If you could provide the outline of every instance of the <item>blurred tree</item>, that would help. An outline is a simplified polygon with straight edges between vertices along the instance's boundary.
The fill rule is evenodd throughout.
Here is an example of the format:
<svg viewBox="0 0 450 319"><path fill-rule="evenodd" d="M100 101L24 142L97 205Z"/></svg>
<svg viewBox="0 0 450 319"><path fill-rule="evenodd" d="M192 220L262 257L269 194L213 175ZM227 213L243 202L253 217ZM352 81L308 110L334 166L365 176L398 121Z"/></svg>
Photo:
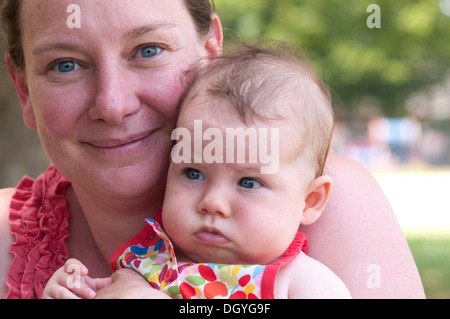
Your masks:
<svg viewBox="0 0 450 319"><path fill-rule="evenodd" d="M280 39L304 47L313 61L320 76L335 92L340 100L338 113L350 119L356 117L355 109L366 101L376 101L376 105L385 116L393 117L406 115L405 101L415 91L427 85L439 82L450 73L450 17L446 6L450 7L450 0L398 0L394 1L364 0L215 0L217 10L226 29L226 39L234 38L251 43L266 39ZM373 3L381 8L381 28L369 28L365 22L372 12L367 12L368 6Z"/></svg>

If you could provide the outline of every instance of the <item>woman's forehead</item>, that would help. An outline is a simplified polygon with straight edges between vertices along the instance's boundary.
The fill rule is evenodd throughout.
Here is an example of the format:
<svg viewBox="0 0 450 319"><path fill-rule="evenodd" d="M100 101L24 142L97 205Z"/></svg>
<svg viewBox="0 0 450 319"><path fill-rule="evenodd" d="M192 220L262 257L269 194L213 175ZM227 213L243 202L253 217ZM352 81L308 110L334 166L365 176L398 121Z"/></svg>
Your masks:
<svg viewBox="0 0 450 319"><path fill-rule="evenodd" d="M41 37L51 37L55 35L65 36L78 31L78 34L93 32L107 36L113 34L130 32L144 25L178 25L182 28L193 23L188 12L185 7L182 0L134 0L130 1L116 0L77 0L75 5L73 0L24 0L21 13L21 17L24 40L27 33L30 39L35 39Z"/></svg>

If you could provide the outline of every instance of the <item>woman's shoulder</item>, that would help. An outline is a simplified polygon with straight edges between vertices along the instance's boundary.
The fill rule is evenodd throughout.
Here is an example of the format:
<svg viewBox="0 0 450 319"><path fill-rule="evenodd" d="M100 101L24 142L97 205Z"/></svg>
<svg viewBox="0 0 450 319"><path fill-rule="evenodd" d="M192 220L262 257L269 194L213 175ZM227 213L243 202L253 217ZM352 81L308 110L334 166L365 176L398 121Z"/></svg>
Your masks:
<svg viewBox="0 0 450 319"><path fill-rule="evenodd" d="M6 213L9 212L9 208L11 200L14 194L16 189L14 188L3 188L5 189L0 189L0 213L2 217L5 211Z"/></svg>
<svg viewBox="0 0 450 319"><path fill-rule="evenodd" d="M12 198L15 192L15 188L6 188L4 189L0 189L0 239L0 245L3 244L4 239L6 239L6 235L10 235L9 228L9 218L10 206Z"/></svg>
<svg viewBox="0 0 450 319"><path fill-rule="evenodd" d="M0 280L3 284L0 285L0 298L4 298L6 296L8 289L5 283L6 281L8 270L13 258L9 251L10 247L13 242L13 236L11 235L10 228L9 220L10 204L13 196L15 192L15 188L7 188L3 189L0 189Z"/></svg>
<svg viewBox="0 0 450 319"><path fill-rule="evenodd" d="M419 275L407 243L390 204L386 196L377 181L368 170L356 161L346 156L330 152L326 165L325 173L333 179L333 190L330 199L324 212L317 222L309 226L301 227L301 231L307 233L310 243L308 255L322 262L335 272L347 286L355 298L423 298L423 290ZM369 265L375 264L383 270L383 286L374 290L368 286L366 280L371 275L367 270ZM344 263L343 260L352 260Z"/></svg>
<svg viewBox="0 0 450 319"><path fill-rule="evenodd" d="M327 159L326 164L325 173L332 174L345 175L350 172L365 176L366 177L370 177L368 170L355 160L345 155L344 155L330 151Z"/></svg>
<svg viewBox="0 0 450 319"><path fill-rule="evenodd" d="M332 203L337 199L342 202L343 199L350 199L356 203L359 201L369 204L373 203L382 204L387 211L391 211L383 192L378 183L371 173L362 165L350 157L336 153L330 152L326 163L325 174L329 176L333 179L333 191L330 200Z"/></svg>
<svg viewBox="0 0 450 319"><path fill-rule="evenodd" d="M13 196L15 192L15 188L6 188L4 189L0 189L0 236L3 236L6 225L7 225L9 229L9 214L11 201Z"/></svg>

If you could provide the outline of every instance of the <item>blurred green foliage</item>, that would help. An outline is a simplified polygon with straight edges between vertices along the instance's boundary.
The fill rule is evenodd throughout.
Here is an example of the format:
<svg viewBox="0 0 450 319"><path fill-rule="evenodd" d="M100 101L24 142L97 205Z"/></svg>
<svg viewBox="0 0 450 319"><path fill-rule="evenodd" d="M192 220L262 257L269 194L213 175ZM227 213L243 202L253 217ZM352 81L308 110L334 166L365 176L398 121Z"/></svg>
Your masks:
<svg viewBox="0 0 450 319"><path fill-rule="evenodd" d="M315 0L215 0L216 9L226 30L226 39L237 39L252 43L267 39L279 39L304 47L321 77L333 90L340 100L337 106L338 115L350 119L357 119L354 110L365 100L375 101L384 116L395 117L406 115L405 100L414 92L427 85L441 81L447 76L450 69L450 16L443 13L450 11L450 1L440 0ZM367 12L369 5L374 3L380 6L381 28L368 28L366 21L373 12Z"/></svg>
<svg viewBox="0 0 450 319"><path fill-rule="evenodd" d="M411 236L407 237L408 242L418 268L422 281L427 299L450 299L450 260L449 256L450 246L450 236L435 237L431 235L432 236Z"/></svg>

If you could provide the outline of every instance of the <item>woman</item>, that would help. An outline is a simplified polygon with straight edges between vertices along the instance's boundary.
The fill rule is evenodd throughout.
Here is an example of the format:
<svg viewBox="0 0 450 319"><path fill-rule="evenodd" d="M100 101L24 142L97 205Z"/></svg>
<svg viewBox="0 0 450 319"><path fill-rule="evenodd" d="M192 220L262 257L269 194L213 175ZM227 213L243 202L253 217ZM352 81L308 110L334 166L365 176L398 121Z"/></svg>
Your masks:
<svg viewBox="0 0 450 319"><path fill-rule="evenodd" d="M37 130L44 148L54 166L35 182L25 180L15 189L5 189L0 194L0 242L1 278L7 278L9 297L31 298L39 297L50 275L69 257L79 258L88 267L93 277L109 276L111 272L107 261L115 249L142 229L144 218L154 215L161 206L171 144L170 137L179 104L189 84L184 71L200 57L220 55L222 45L222 31L219 19L206 0L135 0L131 2L78 0L80 28L69 25L67 9L73 0L34 1L9 1L6 13L10 47L6 59L9 74L15 86L23 109L24 121L29 128ZM357 164L336 154L330 154L326 170L335 180L335 189L328 208L320 222L313 227L301 229L311 237L310 255L330 267L346 283L354 298L379 297L422 297L423 293L415 264L387 201L373 179ZM98 293L103 297L119 296L140 297L138 286L147 291L149 286L132 273L121 272L113 276L116 282ZM10 246L15 258L8 253ZM3 286L2 297L8 290ZM373 286L372 276L377 276Z"/></svg>

